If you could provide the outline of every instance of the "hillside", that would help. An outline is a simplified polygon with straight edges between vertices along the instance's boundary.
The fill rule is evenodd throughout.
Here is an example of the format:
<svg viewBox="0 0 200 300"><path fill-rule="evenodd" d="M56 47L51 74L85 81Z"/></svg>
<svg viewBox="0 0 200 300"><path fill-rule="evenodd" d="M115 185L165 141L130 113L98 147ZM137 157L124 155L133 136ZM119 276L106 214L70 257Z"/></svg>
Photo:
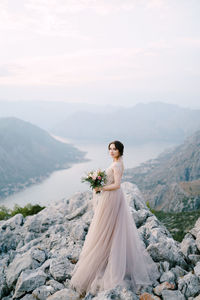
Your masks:
<svg viewBox="0 0 200 300"><path fill-rule="evenodd" d="M158 210L171 211L183 211L192 210L200 208L200 131L197 132L185 140L185 142L179 146L163 153L156 159L150 160L142 164L138 167L125 170L123 180L128 180L131 182L136 183L141 190L145 194L145 199L149 201L151 207Z"/></svg>
<svg viewBox="0 0 200 300"><path fill-rule="evenodd" d="M55 126L51 130L54 134L68 138L81 140L80 139L90 141L99 141L106 142L115 138L122 141L127 144L142 144L150 142L166 142L181 143L185 138L193 133L200 128L200 110L192 110L187 108L183 108L178 106L159 102L144 104L138 104L129 108L121 107L116 111L110 112L106 108L104 112L95 112L77 111L70 115L64 120L62 120Z"/></svg>
<svg viewBox="0 0 200 300"><path fill-rule="evenodd" d="M0 299L5 300L17 299L32 300L36 299L43 300L81 299L78 293L72 289L70 280L79 257L94 213L91 190L83 193L77 193L70 198L63 199L47 207L35 215L24 217L20 213L5 221L0 221ZM151 274L154 279L153 284L142 288L139 296L131 286L128 277L126 281L126 286L120 284L106 291L98 292L94 295L88 292L82 299L89 300L108 300L112 299L127 300L161 299L165 300L178 299L195 299L200 293L200 217L196 222L194 227L186 235L181 243L174 240L166 228L146 206L137 187L128 182L121 184L129 205L130 210L138 230L140 238L146 249L158 267L158 276Z"/></svg>
<svg viewBox="0 0 200 300"><path fill-rule="evenodd" d="M1 118L0 121L0 197L5 196L25 186L40 180L56 169L67 168L73 163L83 161L85 152L80 151L72 145L59 142L52 137L45 131L34 125L16 118Z"/></svg>

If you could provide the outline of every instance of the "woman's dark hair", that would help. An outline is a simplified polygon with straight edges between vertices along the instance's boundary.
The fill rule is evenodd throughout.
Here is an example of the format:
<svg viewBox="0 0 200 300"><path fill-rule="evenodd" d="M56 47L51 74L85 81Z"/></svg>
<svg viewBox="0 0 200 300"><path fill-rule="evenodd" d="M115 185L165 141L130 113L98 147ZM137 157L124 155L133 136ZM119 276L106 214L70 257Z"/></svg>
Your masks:
<svg viewBox="0 0 200 300"><path fill-rule="evenodd" d="M110 142L108 146L108 150L110 150L110 145L113 144L115 145L116 149L118 149L121 157L123 154L124 149L124 145L119 141L115 140L115 141Z"/></svg>

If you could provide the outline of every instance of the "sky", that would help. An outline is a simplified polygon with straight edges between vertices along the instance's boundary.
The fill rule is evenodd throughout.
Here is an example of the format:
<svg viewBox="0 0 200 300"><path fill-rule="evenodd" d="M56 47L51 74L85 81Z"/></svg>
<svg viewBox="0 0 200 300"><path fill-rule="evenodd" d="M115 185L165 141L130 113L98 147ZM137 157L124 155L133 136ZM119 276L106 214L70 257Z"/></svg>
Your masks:
<svg viewBox="0 0 200 300"><path fill-rule="evenodd" d="M154 101L160 101L193 108L200 108L200 0L194 0L34 0L0 0L0 101L14 101L18 100L82 102L97 104L123 105L128 106L141 102L146 103Z"/></svg>

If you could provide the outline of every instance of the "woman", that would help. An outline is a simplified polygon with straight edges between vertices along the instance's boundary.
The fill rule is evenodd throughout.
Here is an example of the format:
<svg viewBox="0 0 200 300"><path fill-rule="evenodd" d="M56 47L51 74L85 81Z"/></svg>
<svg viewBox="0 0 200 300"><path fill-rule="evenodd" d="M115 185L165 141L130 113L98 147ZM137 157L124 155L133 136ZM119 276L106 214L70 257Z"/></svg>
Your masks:
<svg viewBox="0 0 200 300"><path fill-rule="evenodd" d="M99 291L107 290L113 288L119 284L126 286L129 281L134 292L137 292L141 286L150 285L158 278L159 274L157 266L151 258L140 239L135 223L132 217L131 212L120 185L122 176L124 170L123 159L122 159L124 147L120 141L114 141L109 143L108 148L113 161L111 165L106 169L107 179L106 184L102 187L95 188L95 192L93 192L93 199L97 200L93 218L77 263L73 271L71 281L71 287L84 296L88 291L95 295ZM101 191L101 193L96 195L96 191Z"/></svg>

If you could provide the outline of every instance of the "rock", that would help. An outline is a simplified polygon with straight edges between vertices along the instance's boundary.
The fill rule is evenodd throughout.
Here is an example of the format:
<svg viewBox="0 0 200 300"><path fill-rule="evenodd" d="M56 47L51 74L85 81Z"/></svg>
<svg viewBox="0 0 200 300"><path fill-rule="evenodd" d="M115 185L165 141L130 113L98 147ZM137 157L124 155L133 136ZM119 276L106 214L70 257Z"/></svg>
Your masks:
<svg viewBox="0 0 200 300"><path fill-rule="evenodd" d="M25 244L36 238L36 234L33 232L28 232L26 235L24 240Z"/></svg>
<svg viewBox="0 0 200 300"><path fill-rule="evenodd" d="M42 300L46 300L48 296L49 296L54 293L54 288L50 286L42 285L44 286L41 286L35 289L32 293L32 294L35 298L36 299Z"/></svg>
<svg viewBox="0 0 200 300"><path fill-rule="evenodd" d="M197 234L196 239L196 245L199 251L200 251L200 230Z"/></svg>
<svg viewBox="0 0 200 300"><path fill-rule="evenodd" d="M162 275L164 272L168 272L169 270L169 262L167 261L163 261L162 263L162 260L159 264L160 266L159 270Z"/></svg>
<svg viewBox="0 0 200 300"><path fill-rule="evenodd" d="M155 287L153 290L156 295L161 296L163 290L168 289L174 290L175 289L175 285L165 281L166 282L164 282L161 284Z"/></svg>
<svg viewBox="0 0 200 300"><path fill-rule="evenodd" d="M130 206L136 210L136 211L142 209L148 209L144 200L144 198L142 195L142 194L138 188L137 185L133 184L129 182L123 182L121 185L122 188L126 198Z"/></svg>
<svg viewBox="0 0 200 300"><path fill-rule="evenodd" d="M33 259L40 263L43 263L44 262L46 258L46 254L44 250L38 248L38 247L35 247L31 248L30 254Z"/></svg>
<svg viewBox="0 0 200 300"><path fill-rule="evenodd" d="M194 268L194 271L195 275L199 277L200 280L200 260Z"/></svg>
<svg viewBox="0 0 200 300"><path fill-rule="evenodd" d="M0 254L4 254L9 252L12 250L16 250L17 247L20 242L21 244L21 239L22 239L21 235L18 230L16 233L15 231L10 229L10 227L6 227L5 230L3 229L0 230Z"/></svg>
<svg viewBox="0 0 200 300"><path fill-rule="evenodd" d="M143 238L143 240L146 246L148 246L151 244L155 244L159 242L160 240L162 244L163 239L166 239L166 236L172 240L174 241L170 233L169 232L154 215L150 215L146 220L145 224L140 227L138 229Z"/></svg>
<svg viewBox="0 0 200 300"><path fill-rule="evenodd" d="M0 300L12 300L13 298L9 296L5 296L7 297L4 297ZM34 298L34 300L35 300L35 299Z"/></svg>
<svg viewBox="0 0 200 300"><path fill-rule="evenodd" d="M50 209L50 207L48 207L44 209L37 214L32 216L28 216L30 217L26 219L25 224L25 228L27 228L29 232L41 233L45 232L51 225L55 224L62 223L62 218L63 218L62 214L54 210Z"/></svg>
<svg viewBox="0 0 200 300"><path fill-rule="evenodd" d="M196 265L198 261L199 263L200 259L200 255L194 254L190 254L189 256L188 254L189 261L194 265Z"/></svg>
<svg viewBox="0 0 200 300"><path fill-rule="evenodd" d="M170 269L170 271L174 273L176 277L177 280L179 277L182 277L187 274L187 271L186 271L179 266L175 266L175 267Z"/></svg>
<svg viewBox="0 0 200 300"><path fill-rule="evenodd" d="M169 283L175 283L175 274L171 271L166 271L168 272L164 272L160 278L160 281L161 283L167 281Z"/></svg>
<svg viewBox="0 0 200 300"><path fill-rule="evenodd" d="M197 246L195 242L195 240L192 235L191 233L187 233L184 237L184 238L181 243L181 250L185 256L188 256L190 254L198 254L198 251Z"/></svg>
<svg viewBox="0 0 200 300"><path fill-rule="evenodd" d="M124 286L118 285L114 288L109 290L99 292L92 300L109 300L113 299L120 300L139 300L139 297L134 293L130 290L129 290ZM90 294L87 294L85 298L89 300L91 299Z"/></svg>
<svg viewBox="0 0 200 300"><path fill-rule="evenodd" d="M178 283L178 288L182 293L183 294L187 297L192 297L197 296L200 291L200 281L198 277L190 272L182 278L179 278Z"/></svg>
<svg viewBox="0 0 200 300"><path fill-rule="evenodd" d="M151 214L148 210L144 209L141 209L137 211L133 209L132 208L132 213L135 223L137 227L137 228L144 224L146 220Z"/></svg>
<svg viewBox="0 0 200 300"><path fill-rule="evenodd" d="M78 224L74 224L74 225L71 231L71 237L72 237L74 241L83 240L84 240L87 233L88 226L84 225L86 224L79 223Z"/></svg>
<svg viewBox="0 0 200 300"><path fill-rule="evenodd" d="M73 267L69 261L67 257L60 257L58 258L52 259L52 261L50 263L50 272L54 279L58 281L63 281L67 279L65 278L69 278L71 272Z"/></svg>
<svg viewBox="0 0 200 300"><path fill-rule="evenodd" d="M52 280L47 281L46 284L47 285L51 286L52 288L53 286L54 291L56 291L64 289L64 285L57 281L52 279Z"/></svg>
<svg viewBox="0 0 200 300"><path fill-rule="evenodd" d="M18 279L13 299L21 297L24 294L28 292L32 291L38 287L44 285L47 276L43 271L39 270L40 271L34 270L25 270L27 271L23 271Z"/></svg>
<svg viewBox="0 0 200 300"><path fill-rule="evenodd" d="M68 300L66 299L73 300L80 300L79 294L74 291L70 289L64 288L66 289L63 289L46 298L48 300Z"/></svg>
<svg viewBox="0 0 200 300"><path fill-rule="evenodd" d="M13 230L17 227L22 226L24 222L24 218L22 214L18 213L20 214L17 214L9 219L5 221L4 220L1 226L4 230L8 227L11 229L9 230Z"/></svg>
<svg viewBox="0 0 200 300"><path fill-rule="evenodd" d="M36 300L36 298L31 294L27 294L22 298L19 299L21 300Z"/></svg>
<svg viewBox="0 0 200 300"><path fill-rule="evenodd" d="M147 249L149 253L156 262L163 261L167 261L170 263L170 267L175 267L173 266L178 265L184 268L188 267L187 266L187 264L184 258L184 256L180 250L176 242L171 238L168 238L164 239L160 239L159 243L151 244L147 247Z"/></svg>
<svg viewBox="0 0 200 300"><path fill-rule="evenodd" d="M93 195L91 191L88 191L84 192L78 192L74 193L74 195L69 199L67 199L68 204L64 206L67 207L68 211L68 214L70 211L70 214L77 209L84 206L86 204L90 204L90 203L92 199L92 195ZM91 208L92 204L90 207ZM67 214L66 212L65 214Z"/></svg>
<svg viewBox="0 0 200 300"><path fill-rule="evenodd" d="M34 269L34 267L36 267L37 262L33 261L32 257L31 257L30 253L25 253L24 255L20 256L16 256L14 260L11 262L6 271L6 277L7 283L9 287L13 287L11 286L16 283L17 279L22 271L26 270L27 269Z"/></svg>
<svg viewBox="0 0 200 300"><path fill-rule="evenodd" d="M82 207L78 208L73 212L72 213L67 215L66 218L68 220L72 220L83 215L86 211L88 207L88 204L83 205Z"/></svg>
<svg viewBox="0 0 200 300"><path fill-rule="evenodd" d="M138 298L141 300L160 300L161 298L157 296L149 294L150 293L144 293Z"/></svg>
<svg viewBox="0 0 200 300"><path fill-rule="evenodd" d="M21 272L27 269L34 269L40 266L42 262L44 262L46 255L45 257L45 252L37 248L33 247L26 253L20 256L21 255L16 256L15 259L11 262L6 271L6 277L8 286L10 287L15 283Z"/></svg>
<svg viewBox="0 0 200 300"><path fill-rule="evenodd" d="M6 278L4 273L4 269L0 266L0 299L2 299L4 295L5 297L7 294L8 289L6 281Z"/></svg>
<svg viewBox="0 0 200 300"><path fill-rule="evenodd" d="M198 218L193 228L190 230L189 231L196 239L197 237L198 232L200 232L200 218Z"/></svg>
<svg viewBox="0 0 200 300"><path fill-rule="evenodd" d="M162 292L162 296L163 300L186 300L185 296L179 291L178 290L174 291L168 290L163 290Z"/></svg>

